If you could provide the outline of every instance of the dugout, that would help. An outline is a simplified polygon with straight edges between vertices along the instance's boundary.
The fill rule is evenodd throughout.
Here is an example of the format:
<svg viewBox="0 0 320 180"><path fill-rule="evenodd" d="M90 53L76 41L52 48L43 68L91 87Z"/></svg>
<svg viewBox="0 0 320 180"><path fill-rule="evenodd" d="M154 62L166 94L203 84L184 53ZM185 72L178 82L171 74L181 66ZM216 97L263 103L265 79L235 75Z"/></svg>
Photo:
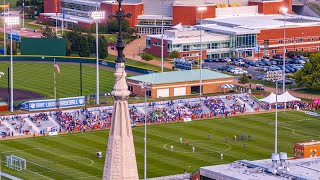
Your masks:
<svg viewBox="0 0 320 180"><path fill-rule="evenodd" d="M181 96L189 95L194 94L199 94L200 90L200 69L195 70L181 71L175 71L159 73L155 73L143 75L133 76L127 78L128 82L128 89L133 93L144 97L144 92L138 83L145 82L150 82L151 84L149 89L147 92L147 96L154 98L166 97ZM233 77L229 75L213 71L206 69L202 69L202 93L205 94L211 93L224 92L224 89L219 88L225 84L233 84ZM227 88L226 91L230 90L232 88Z"/></svg>
<svg viewBox="0 0 320 180"><path fill-rule="evenodd" d="M296 159L303 158L316 157L320 157L320 141L313 141L309 142L301 143L296 143L294 146L294 158Z"/></svg>

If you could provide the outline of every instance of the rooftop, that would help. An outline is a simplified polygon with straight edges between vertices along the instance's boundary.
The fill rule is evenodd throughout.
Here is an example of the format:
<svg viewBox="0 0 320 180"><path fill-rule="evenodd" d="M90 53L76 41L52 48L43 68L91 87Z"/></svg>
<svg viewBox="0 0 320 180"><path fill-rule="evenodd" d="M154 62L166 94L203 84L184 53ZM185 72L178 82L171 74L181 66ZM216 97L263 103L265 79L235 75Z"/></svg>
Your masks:
<svg viewBox="0 0 320 180"><path fill-rule="evenodd" d="M320 24L320 19L316 18L296 15L289 14L285 16L283 15L264 15L258 14L260 15L249 15L229 16L213 18L210 18L203 20L203 24L216 24L220 26L224 26L230 28L234 28L236 32L237 31L241 31L240 29L244 28L245 29L260 30L264 29L283 28L285 19L286 21L286 26L287 28L294 27L315 26L319 26Z"/></svg>
<svg viewBox="0 0 320 180"><path fill-rule="evenodd" d="M241 160L243 161L237 161L233 163L213 166L209 166L200 168L200 174L204 175L207 177L214 176L225 177L244 180L250 179L255 180L266 179L270 180L287 179L293 178L294 179L305 179L312 180L319 179L320 175L320 156L315 158L311 158L297 159L287 160L288 166L290 170L288 172L280 166L277 174L272 174L272 163L271 159L251 161ZM267 168L269 170L263 170Z"/></svg>
<svg viewBox="0 0 320 180"><path fill-rule="evenodd" d="M132 80L140 82L149 82L152 84L159 84L176 83L180 82L199 81L200 79L200 71L201 70L197 69L196 70L182 71L174 71L159 73L157 73L142 75L130 77L126 78L129 80ZM227 78L231 78L233 77L222 73L216 72L210 70L204 69L202 69L202 80L210 80Z"/></svg>

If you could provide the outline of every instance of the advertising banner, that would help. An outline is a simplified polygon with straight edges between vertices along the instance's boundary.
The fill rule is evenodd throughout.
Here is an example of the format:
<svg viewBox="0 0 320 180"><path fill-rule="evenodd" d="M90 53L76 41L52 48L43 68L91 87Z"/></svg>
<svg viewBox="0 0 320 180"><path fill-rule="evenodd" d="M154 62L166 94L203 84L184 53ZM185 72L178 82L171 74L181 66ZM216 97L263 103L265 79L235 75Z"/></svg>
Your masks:
<svg viewBox="0 0 320 180"><path fill-rule="evenodd" d="M56 107L56 100L54 99L49 99L47 100L30 101L29 101L25 103L23 103L21 109L29 111L35 111L44 110L55 109Z"/></svg>
<svg viewBox="0 0 320 180"><path fill-rule="evenodd" d="M84 96L80 96L80 97L63 98L60 98L59 101L59 108L65 108L76 107L80 107L85 105L85 98Z"/></svg>

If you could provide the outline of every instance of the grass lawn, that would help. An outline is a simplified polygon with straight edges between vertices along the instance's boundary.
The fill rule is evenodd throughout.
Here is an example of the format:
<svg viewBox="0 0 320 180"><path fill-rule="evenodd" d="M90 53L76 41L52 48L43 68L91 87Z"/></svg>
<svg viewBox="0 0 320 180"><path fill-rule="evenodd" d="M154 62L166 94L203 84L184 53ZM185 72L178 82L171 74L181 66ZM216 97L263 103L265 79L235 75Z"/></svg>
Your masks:
<svg viewBox="0 0 320 180"><path fill-rule="evenodd" d="M295 90L294 91L302 93L306 93L316 95L320 95L320 90L316 90L304 88L303 89L299 89Z"/></svg>
<svg viewBox="0 0 320 180"><path fill-rule="evenodd" d="M274 113L254 115L247 115L229 118L205 120L182 123L168 124L148 126L147 134L148 142L147 149L148 154L147 163L148 177L155 177L167 175L180 174L185 170L193 172L204 166L228 163L241 159L246 159L250 160L259 159L266 159L270 157L274 149ZM5 167L3 162L1 168L3 172L28 180L37 179L47 179L51 178L58 179L101 179L103 171L104 157L100 159L96 158L96 152L101 151L105 155L108 134L109 130L91 132L60 135L55 137L41 137L3 141L0 141L0 146L1 158L5 155L15 155L27 159L27 171L18 172ZM278 146L279 152L287 152L289 156L293 156L293 147L294 143L320 139L318 129L319 119L315 117L306 115L304 113L287 111L279 113ZM139 174L141 179L143 176L143 127L134 127L133 130L135 147ZM234 142L231 140L234 135L241 135L242 133L255 136L253 141ZM179 143L179 137L189 140L189 148L184 144ZM220 159L220 153L224 153L224 160ZM174 146L174 151L169 151L170 145ZM211 135L211 140L206 139L209 132ZM192 146L195 146L196 152L192 153ZM243 148L243 143L247 143L247 149ZM230 138L228 142L224 141L226 137Z"/></svg>
<svg viewBox="0 0 320 180"><path fill-rule="evenodd" d="M47 98L53 98L53 64L45 63L31 63L16 62L14 65L14 88L32 91L39 94L43 95ZM65 64L59 63L61 74L57 76L57 98L79 96L80 78L79 64ZM96 88L95 84L96 74L95 66L87 65L83 64L83 95L87 95L95 92ZM100 68L100 92L109 92L113 89L114 81L113 70L102 68ZM1 80L0 87L7 87L7 68L9 65L9 63L0 62L0 71L5 72L5 76Z"/></svg>

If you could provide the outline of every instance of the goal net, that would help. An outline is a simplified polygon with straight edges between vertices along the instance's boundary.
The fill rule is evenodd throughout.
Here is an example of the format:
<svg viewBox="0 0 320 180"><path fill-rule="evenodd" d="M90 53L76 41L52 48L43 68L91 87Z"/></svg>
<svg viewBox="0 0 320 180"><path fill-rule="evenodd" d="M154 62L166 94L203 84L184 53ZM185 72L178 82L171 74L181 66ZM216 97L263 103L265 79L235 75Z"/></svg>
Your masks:
<svg viewBox="0 0 320 180"><path fill-rule="evenodd" d="M13 155L6 155L5 158L5 163L7 167L18 171L26 170L26 160L17 156Z"/></svg>

